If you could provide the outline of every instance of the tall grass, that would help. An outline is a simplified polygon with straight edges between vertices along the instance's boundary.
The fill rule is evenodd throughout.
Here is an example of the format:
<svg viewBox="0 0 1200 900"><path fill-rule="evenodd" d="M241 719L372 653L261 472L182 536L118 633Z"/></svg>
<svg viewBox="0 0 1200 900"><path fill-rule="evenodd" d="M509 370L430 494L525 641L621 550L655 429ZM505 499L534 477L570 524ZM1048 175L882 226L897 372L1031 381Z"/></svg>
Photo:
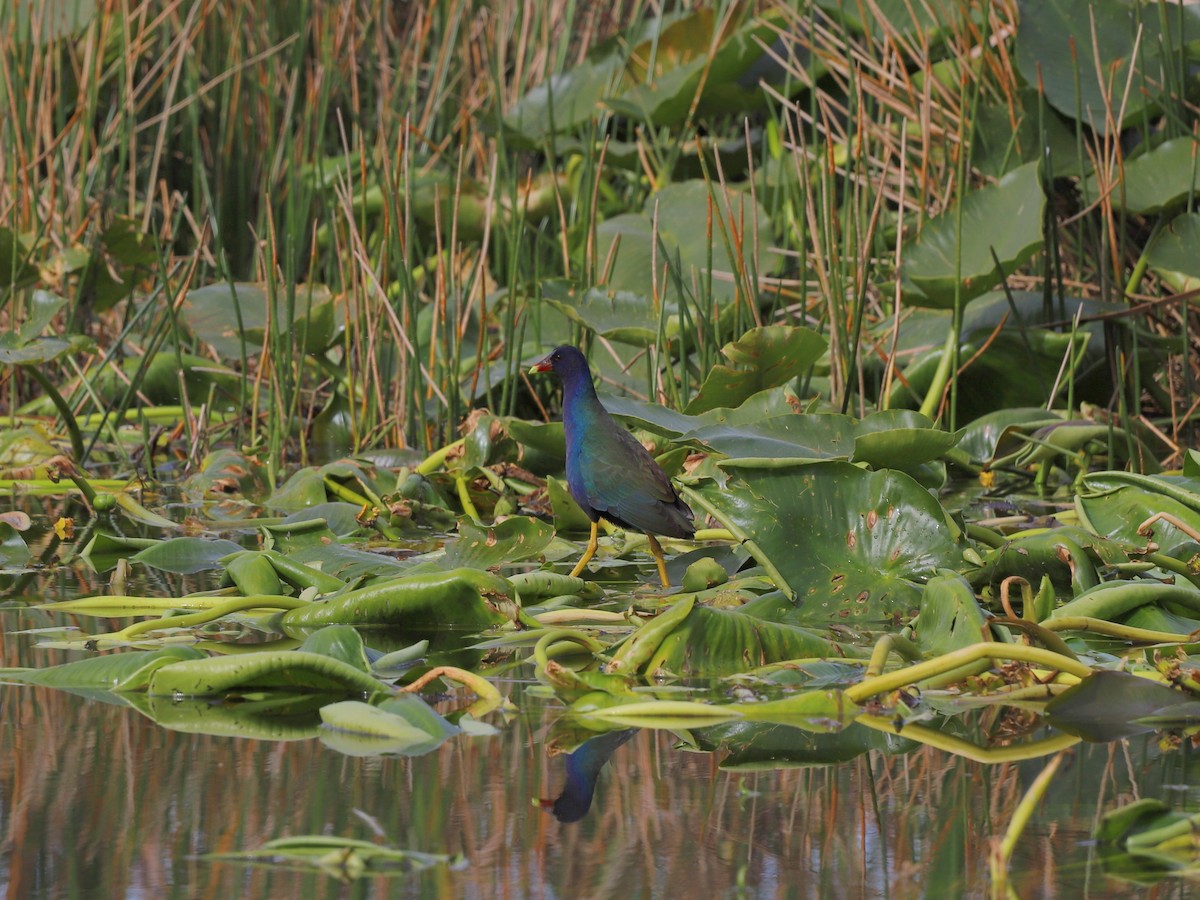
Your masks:
<svg viewBox="0 0 1200 900"><path fill-rule="evenodd" d="M986 181L976 127L978 108L1020 109L1011 45L1018 21L1015 3L986 4L933 40L881 20L859 36L818 7L777 10L779 40L766 49L784 72L765 114L687 119L677 128L636 128L601 108L573 145L555 138L536 148L516 145L502 117L530 88L579 64L597 43L664 11L638 0L613 5L441 2L387 6L314 0L262 7L247 0L101 2L62 38L45 39L47 23L74 20L76 0L51 0L0 14L0 208L19 244L0 234L0 268L16 273L26 257L41 269L0 294L7 321L19 324L33 289L50 289L72 301L63 328L95 337L98 349L63 371L77 416L102 408L93 386L127 357L183 349L207 353L183 328L177 311L192 286L250 280L264 285L275 320L262 347L248 340L234 365L243 378L237 397L247 414L229 437L278 461L304 449L303 434L322 409L346 408L352 449L381 443L424 448L445 444L470 408L483 403L504 414L537 414L521 371L526 342L541 335L540 283L563 275L585 288L605 283L607 262L596 254L595 227L603 217L637 208L681 166L697 160L714 198L749 186L772 217L772 232L752 234L755 249L778 248L789 260L781 279L766 279L740 247L748 223L711 216L712 245L730 249L734 272L691 275L656 237L653 297L680 296L683 334L670 340L664 328L644 358L645 396L682 406L692 397L725 341L757 323L808 323L830 340L828 379L814 382L834 408L860 415L891 402L906 363L895 340L906 317L892 276L904 262L904 246L928 220ZM1108 299L1161 295L1129 238L1140 227L1103 199L1087 210L1055 209L1048 218L1045 261L1008 279L1061 303L1065 290ZM1177 377L1131 387L1113 400L1127 421L1139 420L1146 397L1169 414L1162 424L1178 444L1196 411L1187 403L1196 375L1187 307L1167 305L1139 318L1174 342ZM345 331L334 354L309 353L307 324L314 284L330 287ZM955 426L962 307L947 337L948 363L923 408ZM1102 179L1120 171L1128 143L1079 129L1075 158L1054 164L1096 167ZM1161 129L1187 134L1195 112L1185 99L1186 73L1170 67L1161 77L1176 88L1174 105L1136 127L1144 141ZM693 149L707 138L744 134L751 181ZM740 299L730 318L715 316L713 278L733 279ZM621 171L605 157L614 138L634 141L641 171ZM119 229L146 236L160 262L130 262ZM8 370L10 410L37 391L28 378ZM143 404L135 376L117 402L118 411ZM719 3L715 20L730 21L743 7ZM1026 153L1015 127L1007 154ZM1115 369L1136 364L1136 340Z"/></svg>

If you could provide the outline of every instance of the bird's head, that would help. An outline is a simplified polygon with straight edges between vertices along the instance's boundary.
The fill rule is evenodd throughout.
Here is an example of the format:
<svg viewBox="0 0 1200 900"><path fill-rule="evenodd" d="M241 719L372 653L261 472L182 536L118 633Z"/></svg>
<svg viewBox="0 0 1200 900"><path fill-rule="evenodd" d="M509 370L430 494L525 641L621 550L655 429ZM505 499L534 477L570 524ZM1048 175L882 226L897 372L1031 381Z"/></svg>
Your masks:
<svg viewBox="0 0 1200 900"><path fill-rule="evenodd" d="M582 353L576 347L569 345L563 345L556 348L542 360L531 367L530 373L542 373L552 371L560 377L565 379L576 373L586 373L590 375L586 360Z"/></svg>

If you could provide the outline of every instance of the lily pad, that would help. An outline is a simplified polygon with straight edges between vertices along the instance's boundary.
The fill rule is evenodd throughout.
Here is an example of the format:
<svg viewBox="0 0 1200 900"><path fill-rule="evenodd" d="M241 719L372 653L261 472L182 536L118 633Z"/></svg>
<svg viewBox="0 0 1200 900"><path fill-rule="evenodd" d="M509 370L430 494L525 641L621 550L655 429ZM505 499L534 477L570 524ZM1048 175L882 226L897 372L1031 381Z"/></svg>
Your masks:
<svg viewBox="0 0 1200 900"><path fill-rule="evenodd" d="M548 524L529 517L514 516L491 526L480 525L463 516L458 522L458 538L446 546L446 566L455 567L486 569L537 556L548 546L554 536L554 528Z"/></svg>
<svg viewBox="0 0 1200 900"><path fill-rule="evenodd" d="M380 707L357 701L345 701L321 707L322 741L347 755L364 756L384 754L415 756L430 752L461 730L441 716L419 697L410 694L387 699Z"/></svg>
<svg viewBox="0 0 1200 900"><path fill-rule="evenodd" d="M547 282L542 287L543 299L573 321L606 338L635 346L645 347L655 345L661 327L669 339L679 332L678 305L671 302L657 308L644 294L625 290L594 288L582 292L558 282ZM648 233L644 240L649 241Z"/></svg>
<svg viewBox="0 0 1200 900"><path fill-rule="evenodd" d="M220 559L244 548L233 542L221 539L206 539L194 537L180 537L162 541L157 541L151 546L141 550L131 557L131 562L138 562L158 570L182 574L190 574L206 570L220 568Z"/></svg>
<svg viewBox="0 0 1200 900"><path fill-rule="evenodd" d="M1195 160L1198 147L1196 138L1189 136L1169 140L1131 159L1125 160L1119 171L1120 183L1114 187L1105 183L1103 191L1110 192L1110 200L1115 208L1139 215L1153 215L1184 204L1200 190L1200 185L1192 181L1196 173ZM1100 200L1101 186L1099 179L1094 175L1081 182L1080 189L1087 204Z"/></svg>
<svg viewBox="0 0 1200 900"><path fill-rule="evenodd" d="M293 321L286 321L286 305L283 296L274 297L259 283L210 284L190 291L180 307L180 317L195 336L211 345L223 359L240 359L243 351L257 355L263 344L269 319L277 333L290 332L307 352L317 354L328 348L336 338L344 313L335 303L328 288L318 285L295 285Z"/></svg>
<svg viewBox="0 0 1200 900"><path fill-rule="evenodd" d="M720 465L737 477L725 491L712 484L686 494L736 534L748 537L747 550L777 578L777 585L796 605L783 619L792 622L824 622L851 619L883 621L918 611L923 583L940 568L954 568L963 560L958 534L940 504L911 477L893 470L870 472L845 462L793 463L786 460L760 467L729 459Z"/></svg>
<svg viewBox="0 0 1200 900"><path fill-rule="evenodd" d="M0 670L2 680L69 690L138 691L146 689L157 671L166 666L189 660L208 659L201 651L190 647L177 646L151 651L136 651L103 655L40 669L14 669Z"/></svg>
<svg viewBox="0 0 1200 900"><path fill-rule="evenodd" d="M1150 268L1172 288L1181 293L1200 289L1200 264L1195 249L1200 243L1200 213L1193 212L1175 217L1170 224L1156 235L1146 249L1146 258Z"/></svg>
<svg viewBox="0 0 1200 900"><path fill-rule="evenodd" d="M1157 5L1119 0L1089 0L1088 4L1065 0L1020 0L1015 66L1027 84L1043 86L1048 103L1069 119L1078 116L1101 136L1124 129L1130 122L1141 121L1148 110L1170 87L1160 73L1178 68L1184 41L1196 40L1198 17L1193 9L1182 5L1179 21L1174 12L1160 18Z"/></svg>
<svg viewBox="0 0 1200 900"><path fill-rule="evenodd" d="M159 695L206 696L248 693L265 690L296 692L325 692L338 690L348 693L371 694L388 690L386 686L371 675L343 661L317 653L292 651L266 651L177 662L154 671L148 690Z"/></svg>
<svg viewBox="0 0 1200 900"><path fill-rule="evenodd" d="M294 629L332 624L387 625L412 630L456 628L478 631L501 623L510 618L499 610L500 603L511 602L512 587L503 579L474 569L457 569L446 572L413 575L379 582L284 614L282 624L285 628Z"/></svg>
<svg viewBox="0 0 1200 900"><path fill-rule="evenodd" d="M734 408L761 391L787 383L811 367L827 349L828 341L810 328L774 325L753 329L734 342L728 344L720 351L734 366L716 365L709 373L697 394L685 409L685 414L694 415L720 407Z"/></svg>
<svg viewBox="0 0 1200 900"><path fill-rule="evenodd" d="M997 269L993 251L1005 274L1010 273L1030 258L1041 245L1045 200L1037 163L1029 163L1006 174L996 183L969 193L962 200L960 232L959 210L949 209L927 222L917 239L905 252L902 280L905 301L911 305L952 308L958 292L964 302L982 294L1000 282L1001 274ZM1002 230L995 227L997 222L1004 222Z"/></svg>

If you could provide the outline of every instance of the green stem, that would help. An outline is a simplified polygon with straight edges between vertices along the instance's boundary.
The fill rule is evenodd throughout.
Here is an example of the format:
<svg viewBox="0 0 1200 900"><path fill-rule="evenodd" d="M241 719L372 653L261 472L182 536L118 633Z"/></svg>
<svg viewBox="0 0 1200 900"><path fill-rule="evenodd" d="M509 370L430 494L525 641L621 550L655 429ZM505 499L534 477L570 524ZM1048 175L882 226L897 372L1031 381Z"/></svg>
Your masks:
<svg viewBox="0 0 1200 900"><path fill-rule="evenodd" d="M1093 673L1088 666L1057 653L1039 648L989 642L970 646L906 668L865 680L848 688L844 692L846 699L860 704L873 697L905 687L985 659L1012 660L1026 662L1084 678Z"/></svg>
<svg viewBox="0 0 1200 900"><path fill-rule="evenodd" d="M71 441L73 458L76 463L82 464L85 456L83 437L71 408L47 376L35 365L27 365L23 368L36 380L55 406L63 420Z"/></svg>
<svg viewBox="0 0 1200 900"><path fill-rule="evenodd" d="M214 621L232 613L253 609L279 609L288 610L301 608L310 605L310 601L276 595L256 595L245 597L239 597L206 610L191 614L146 620L129 626L115 633L108 634L92 635L92 639L116 640L128 640L143 633L166 628L186 628Z"/></svg>

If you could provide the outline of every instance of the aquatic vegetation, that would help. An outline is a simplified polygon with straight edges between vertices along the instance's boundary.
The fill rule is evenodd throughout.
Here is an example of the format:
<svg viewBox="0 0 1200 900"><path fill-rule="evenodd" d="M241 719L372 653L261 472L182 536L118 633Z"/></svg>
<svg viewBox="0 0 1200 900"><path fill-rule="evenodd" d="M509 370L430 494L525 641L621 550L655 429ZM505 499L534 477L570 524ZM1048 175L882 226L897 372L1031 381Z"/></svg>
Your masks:
<svg viewBox="0 0 1200 900"><path fill-rule="evenodd" d="M417 756L509 725L505 679L528 683L561 711L547 744L570 755L568 788L546 806L564 822L585 816L601 769L634 729L666 731L729 766L839 763L870 753L900 757L922 744L986 764L1044 758L988 862L994 891L1002 892L1020 835L1071 746L1157 730L1168 744L1189 734L1200 690L1200 456L1196 451L1196 260L1194 67L1200 20L1191 6L1037 0L938 9L883 2L864 12L824 0L796 9L728 3L662 12L636 4L594 19L575 9L401 5L377 15L318 1L262 17L242 0L217 0L215 13L182 19L168 4L152 16L80 2L59 16L0 11L1 93L29 115L7 117L0 136L12 173L0 181L0 296L8 329L0 338L8 429L0 441L0 478L18 499L49 498L54 514L19 508L0 517L0 571L42 657L3 669L4 680L125 704L168 729L281 741L315 737L346 756ZM235 855L244 861L315 866L343 880L452 862L381 845L295 837ZM1175 841L1191 814L1151 805L1114 809L1096 834L1135 868L1194 869ZM556 345L580 346L602 405L583 416L602 455L574 473L562 424L579 406L528 369ZM1031 715L1054 734L974 742L962 721L979 708ZM72 569L88 587L69 599L28 595L44 564ZM529 34L566 36L537 53Z"/></svg>

